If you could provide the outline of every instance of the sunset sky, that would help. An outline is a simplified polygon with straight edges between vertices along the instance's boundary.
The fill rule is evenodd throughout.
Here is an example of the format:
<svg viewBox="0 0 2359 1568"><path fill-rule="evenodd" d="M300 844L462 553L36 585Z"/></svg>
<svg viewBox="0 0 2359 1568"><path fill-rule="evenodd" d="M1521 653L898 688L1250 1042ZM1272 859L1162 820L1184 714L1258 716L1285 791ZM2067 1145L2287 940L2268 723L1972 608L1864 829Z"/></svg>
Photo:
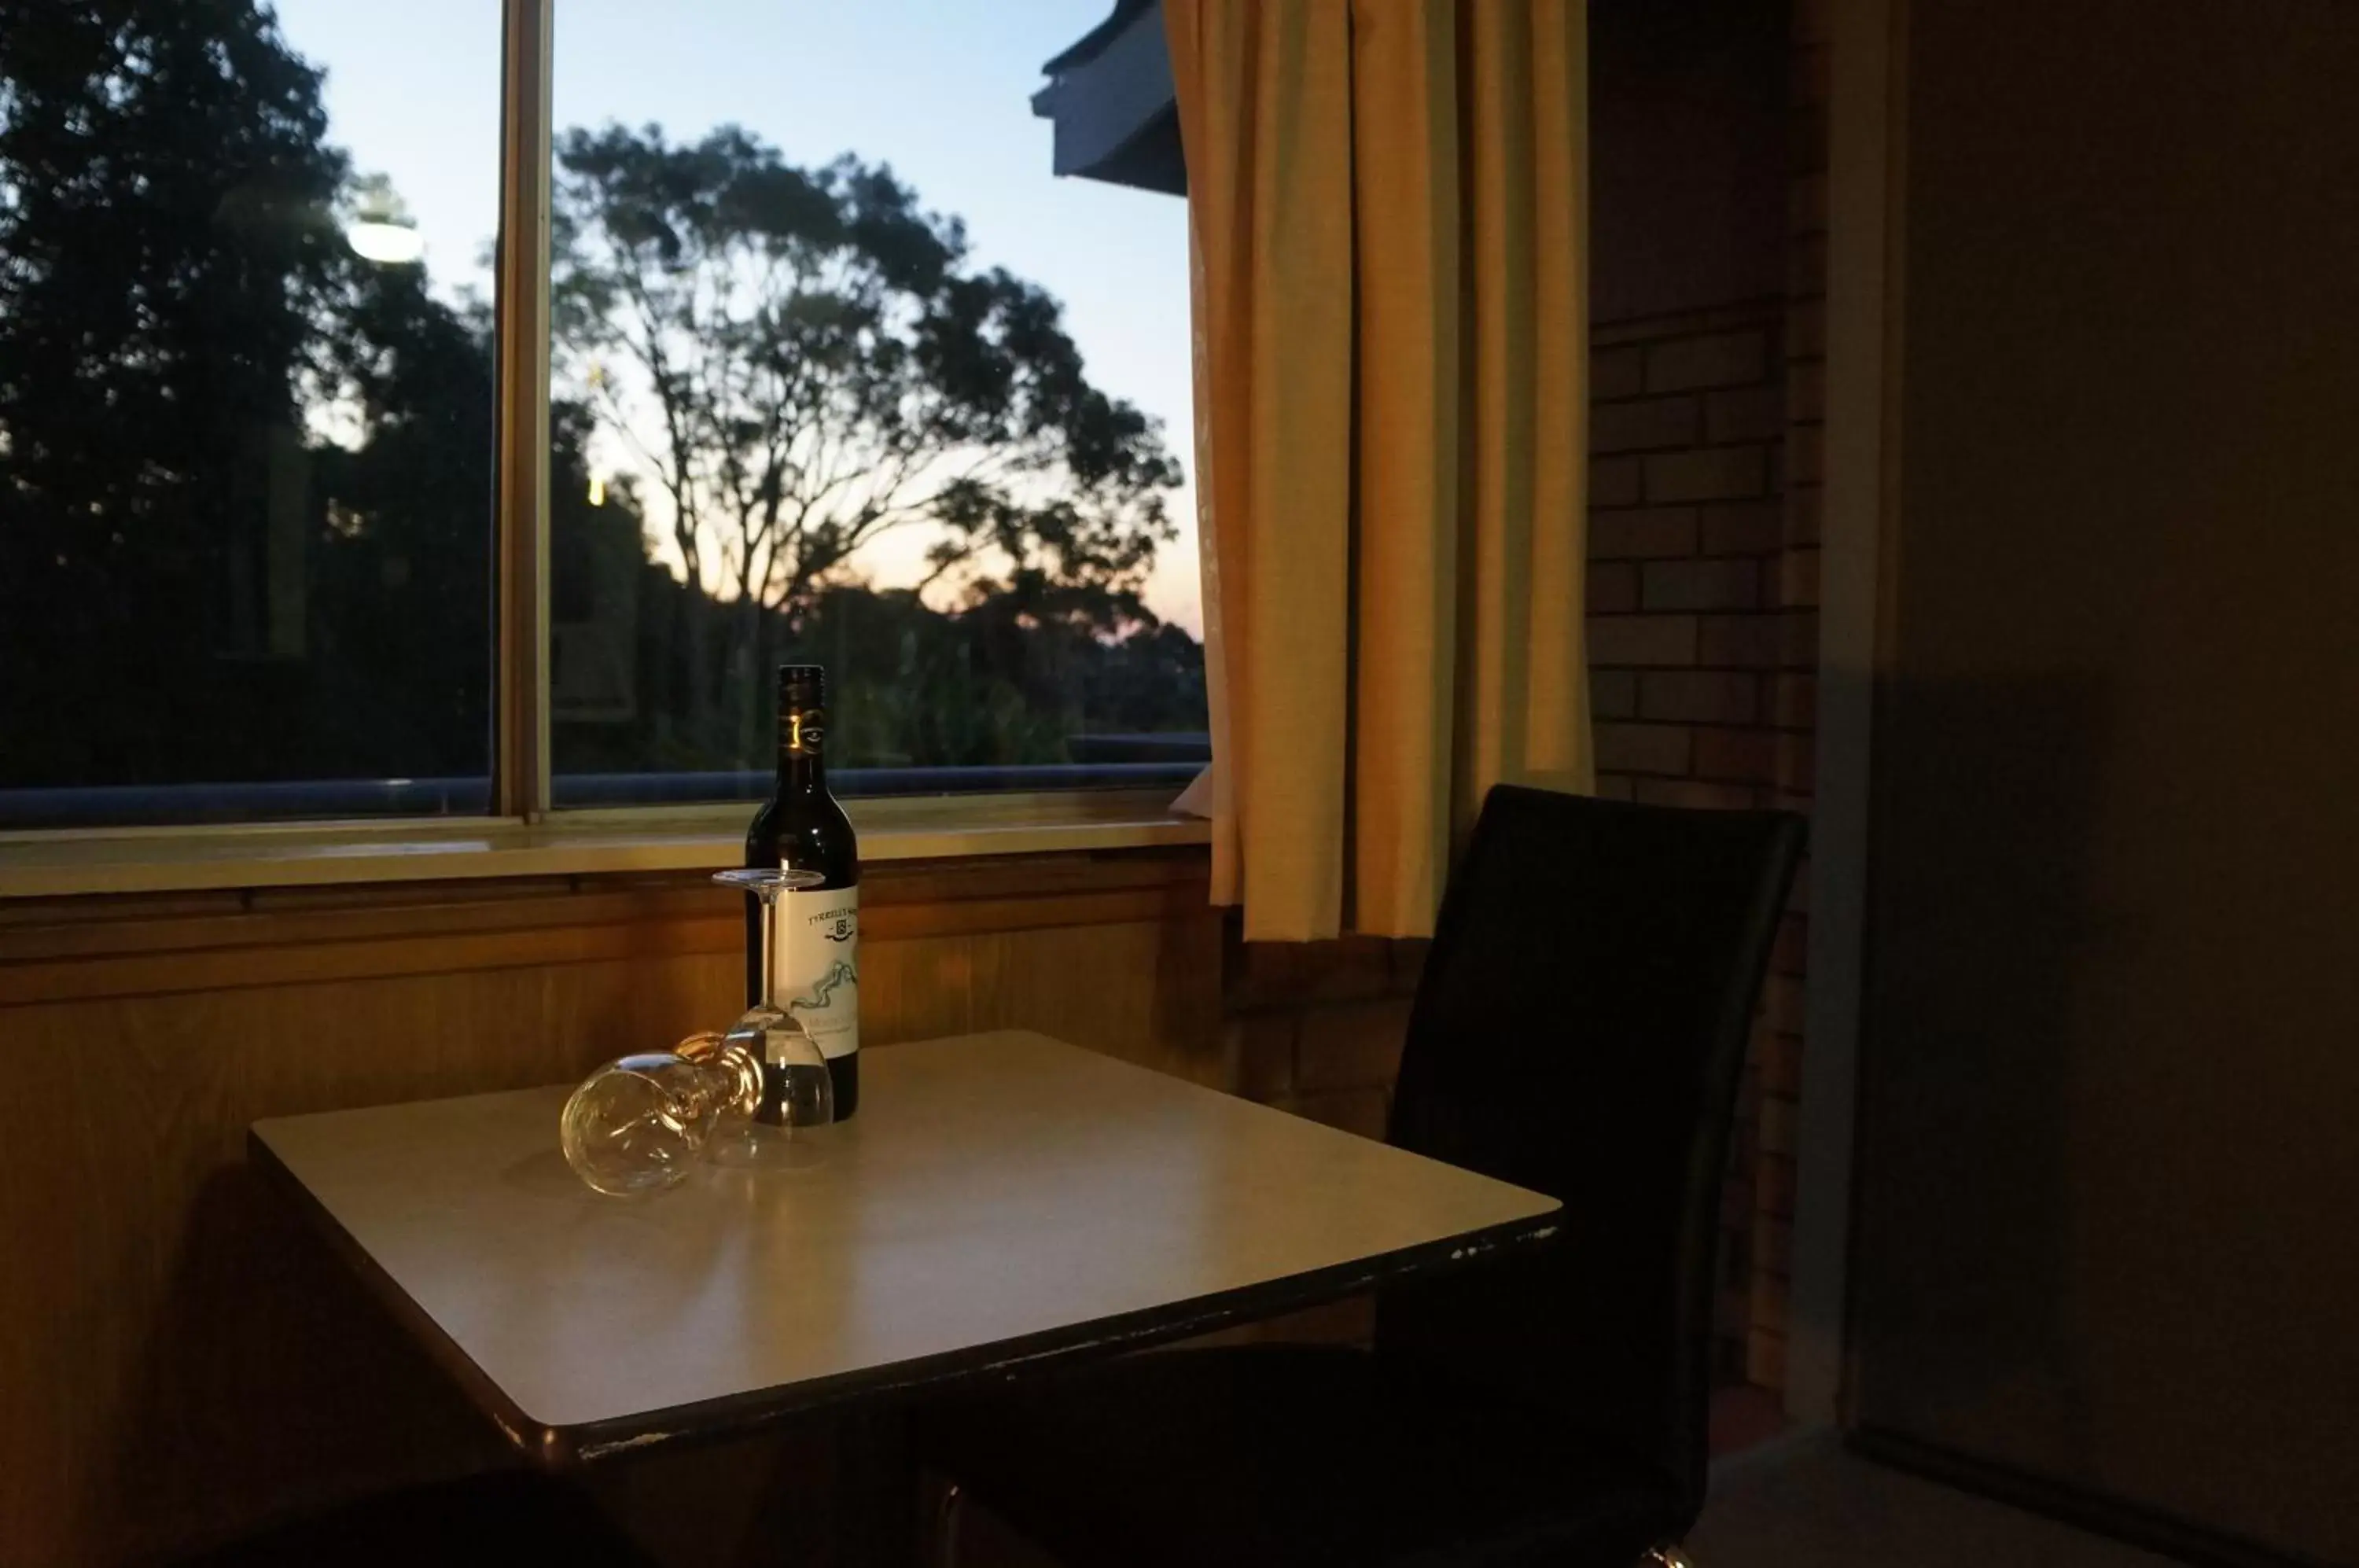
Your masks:
<svg viewBox="0 0 2359 1568"><path fill-rule="evenodd" d="M675 142L734 121L778 146L791 162L819 165L843 152L890 164L928 207L963 218L978 266L1002 266L1058 295L1094 380L1163 420L1166 443L1192 474L1185 210L1179 199L1050 175L1050 126L1029 110L1041 64L1105 16L1111 0L684 0L662 8L636 0L556 0L556 125L659 124ZM416 216L438 282L490 286L480 263L496 222L499 30L497 0L408 0L398 7L335 0L276 0L285 34L297 51L326 70L332 139L351 152L359 169L387 174ZM1184 535L1159 561L1147 596L1158 615L1200 627L1192 486L1176 498ZM880 580L900 575L897 561L882 555L870 563Z"/></svg>

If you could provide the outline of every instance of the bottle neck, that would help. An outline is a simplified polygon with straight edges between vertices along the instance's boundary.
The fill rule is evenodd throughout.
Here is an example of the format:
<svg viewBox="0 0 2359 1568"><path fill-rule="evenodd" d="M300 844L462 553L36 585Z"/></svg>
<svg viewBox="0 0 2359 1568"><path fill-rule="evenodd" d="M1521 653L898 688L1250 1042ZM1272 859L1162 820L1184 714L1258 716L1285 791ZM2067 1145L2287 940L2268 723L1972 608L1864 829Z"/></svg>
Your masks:
<svg viewBox="0 0 2359 1568"><path fill-rule="evenodd" d="M782 746L778 755L777 772L777 793L781 796L819 796L827 793L824 760L817 752L792 752Z"/></svg>
<svg viewBox="0 0 2359 1568"><path fill-rule="evenodd" d="M827 791L823 749L825 721L823 710L815 707L802 710L788 709L778 716L777 779L779 797L822 795Z"/></svg>

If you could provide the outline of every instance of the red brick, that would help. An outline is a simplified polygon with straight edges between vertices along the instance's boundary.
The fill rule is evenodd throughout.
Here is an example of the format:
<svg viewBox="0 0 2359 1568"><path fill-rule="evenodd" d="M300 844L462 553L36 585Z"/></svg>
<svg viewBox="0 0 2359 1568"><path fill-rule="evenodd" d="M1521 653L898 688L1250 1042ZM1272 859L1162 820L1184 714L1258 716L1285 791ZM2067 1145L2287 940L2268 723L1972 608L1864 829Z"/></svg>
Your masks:
<svg viewBox="0 0 2359 1568"><path fill-rule="evenodd" d="M1588 566L1585 585L1586 610L1591 614L1633 613L1638 606L1637 566L1627 562L1597 562Z"/></svg>
<svg viewBox="0 0 2359 1568"><path fill-rule="evenodd" d="M1593 510L1588 515L1588 556L1593 560L1643 558L1683 558L1695 553L1699 522L1693 507L1650 507L1635 509Z"/></svg>
<svg viewBox="0 0 2359 1568"><path fill-rule="evenodd" d="M1802 299L1789 304L1786 326L1786 348L1789 363L1822 359L1824 355L1825 305L1821 299Z"/></svg>
<svg viewBox="0 0 2359 1568"><path fill-rule="evenodd" d="M1787 1291L1772 1290L1756 1290L1752 1294L1753 1312L1752 1328L1757 1332L1777 1335L1782 1340L1786 1326Z"/></svg>
<svg viewBox="0 0 2359 1568"><path fill-rule="evenodd" d="M1385 938L1353 936L1332 941L1303 943L1276 942L1238 943L1238 959L1230 988L1229 1004L1234 1009L1381 997L1389 991L1388 956Z"/></svg>
<svg viewBox="0 0 2359 1568"><path fill-rule="evenodd" d="M1775 732L1755 729L1698 728L1693 738L1692 770L1698 778L1765 785L1774 782L1777 762Z"/></svg>
<svg viewBox="0 0 2359 1568"><path fill-rule="evenodd" d="M1648 353L1645 382L1649 392L1665 392L1743 385L1763 379L1767 370L1767 335L1759 332L1739 332L1674 339L1653 344Z"/></svg>
<svg viewBox="0 0 2359 1568"><path fill-rule="evenodd" d="M1826 103L1831 92L1831 47L1820 45L1795 49L1791 57L1789 102L1796 103Z"/></svg>
<svg viewBox="0 0 2359 1568"><path fill-rule="evenodd" d="M1637 780L1634 798L1640 803L1701 810L1753 810L1758 805L1755 791L1745 786L1683 779L1641 779Z"/></svg>
<svg viewBox="0 0 2359 1568"><path fill-rule="evenodd" d="M1392 940L1388 945L1388 974L1392 994L1403 996L1412 996L1419 984L1431 944L1428 939L1400 938Z"/></svg>
<svg viewBox="0 0 2359 1568"><path fill-rule="evenodd" d="M1388 1090L1397 1073L1408 1021L1408 1000L1391 996L1382 1001L1308 1009L1302 1016L1296 1049L1295 1087L1299 1093L1373 1087Z"/></svg>
<svg viewBox="0 0 2359 1568"><path fill-rule="evenodd" d="M1593 725L1597 767L1619 772L1667 775L1685 774L1689 766L1690 733L1684 726L1621 723L1603 723Z"/></svg>
<svg viewBox="0 0 2359 1568"><path fill-rule="evenodd" d="M1789 1277L1791 1263L1791 1223L1756 1214L1754 1218L1751 1235L1754 1265L1758 1272L1782 1280Z"/></svg>
<svg viewBox="0 0 2359 1568"><path fill-rule="evenodd" d="M1775 383L1740 388L1712 391L1707 397L1705 427L1709 441L1719 443L1771 440L1780 436L1787 421L1787 401L1783 388Z"/></svg>
<svg viewBox="0 0 2359 1568"><path fill-rule="evenodd" d="M1637 715L1637 675L1632 670L1593 670L1590 675L1591 691L1591 711L1593 719L1628 719Z"/></svg>
<svg viewBox="0 0 2359 1568"><path fill-rule="evenodd" d="M1593 401L1638 396L1644 390L1647 353L1644 345L1635 344L1623 347L1593 350L1590 365L1590 396Z"/></svg>
<svg viewBox="0 0 2359 1568"><path fill-rule="evenodd" d="M1646 609L1669 611L1752 608L1758 600L1759 572L1754 561L1738 557L1674 561L1649 561L1643 566L1641 601Z"/></svg>
<svg viewBox="0 0 2359 1568"><path fill-rule="evenodd" d="M1236 1068L1237 1093L1247 1098L1265 1101L1289 1092L1294 1084L1294 1049L1299 1018L1295 1011L1279 1009L1242 1014L1231 1018L1225 1028Z"/></svg>
<svg viewBox="0 0 2359 1568"><path fill-rule="evenodd" d="M1597 776L1594 793L1597 799L1627 801L1633 799L1633 780L1628 775L1602 773Z"/></svg>
<svg viewBox="0 0 2359 1568"><path fill-rule="evenodd" d="M1825 233L1828 227L1828 184L1825 173L1818 172L1801 176L1790 180L1788 188L1788 230L1797 234ZM1813 122L1805 120L1801 133L1806 137L1815 138L1817 128Z"/></svg>
<svg viewBox="0 0 2359 1568"><path fill-rule="evenodd" d="M1821 557L1818 548L1807 547L1785 551L1778 564L1777 580L1778 603L1785 607L1813 607L1818 604L1820 593Z"/></svg>
<svg viewBox="0 0 2359 1568"><path fill-rule="evenodd" d="M1777 502L1755 502L1710 505L1699 508L1701 553L1707 556L1767 554L1780 548L1784 533L1783 508Z"/></svg>
<svg viewBox="0 0 2359 1568"><path fill-rule="evenodd" d="M1787 1352L1784 1337L1754 1328L1747 1335L1745 1350L1745 1379L1753 1386L1778 1391L1785 1388L1787 1377Z"/></svg>
<svg viewBox="0 0 2359 1568"><path fill-rule="evenodd" d="M1682 448L1695 443L1701 422L1698 399L1690 395L1596 405L1590 411L1590 450L1601 453Z"/></svg>
<svg viewBox="0 0 2359 1568"><path fill-rule="evenodd" d="M1805 424L1822 423L1825 416L1825 381L1823 362L1794 363L1788 366L1786 391L1786 406L1794 422Z"/></svg>
<svg viewBox="0 0 2359 1568"><path fill-rule="evenodd" d="M1802 1037L1773 1033L1766 1043L1762 1054L1762 1078L1766 1098L1797 1099L1800 1091L1800 1067L1803 1047Z"/></svg>
<svg viewBox="0 0 2359 1568"><path fill-rule="evenodd" d="M1775 677L1771 682L1770 722L1781 728L1809 731L1815 724L1816 676L1788 672Z"/></svg>
<svg viewBox="0 0 2359 1568"><path fill-rule="evenodd" d="M1799 1035L1803 1032L1806 1009L1804 986L1799 979L1773 975L1764 980L1762 994L1763 1009L1770 1026L1776 1033Z"/></svg>
<svg viewBox="0 0 2359 1568"><path fill-rule="evenodd" d="M1819 645L1818 615L1816 610L1795 610L1783 615L1783 647L1781 663L1787 669L1815 670L1818 663Z"/></svg>
<svg viewBox="0 0 2359 1568"><path fill-rule="evenodd" d="M1803 916L1788 913L1781 916L1771 959L1771 973L1797 975L1802 974L1807 950L1807 920Z"/></svg>
<svg viewBox="0 0 2359 1568"><path fill-rule="evenodd" d="M1783 789L1803 792L1814 790L1815 736L1806 734L1787 733L1777 735L1776 767L1776 783Z"/></svg>
<svg viewBox="0 0 2359 1568"><path fill-rule="evenodd" d="M1832 0L1796 0L1792 13L1792 37L1799 43L1826 42L1831 39L1832 32Z"/></svg>
<svg viewBox="0 0 2359 1568"><path fill-rule="evenodd" d="M1787 115L1786 138L1789 174L1804 174L1827 170L1830 162L1829 130L1830 117L1825 104L1798 104L1790 107Z"/></svg>
<svg viewBox="0 0 2359 1568"><path fill-rule="evenodd" d="M1637 615L1588 617L1585 627L1588 661L1596 666L1687 666L1696 661L1697 618L1683 615Z"/></svg>
<svg viewBox="0 0 2359 1568"><path fill-rule="evenodd" d="M1782 618L1777 615L1716 615L1699 617L1698 663L1707 666L1770 669L1777 666L1782 633Z"/></svg>
<svg viewBox="0 0 2359 1568"><path fill-rule="evenodd" d="M1748 499L1767 495L1770 487L1770 452L1762 446L1731 446L1657 454L1645 458L1645 495L1655 503ZM1593 487L1592 502L1603 505Z"/></svg>
<svg viewBox="0 0 2359 1568"><path fill-rule="evenodd" d="M1823 493L1817 485L1789 485L1784 491L1785 542L1794 546L1815 544L1820 540ZM1816 430L1804 431L1798 429L1789 437L1788 449L1789 458L1799 442L1807 438L1814 446L1820 437Z"/></svg>
<svg viewBox="0 0 2359 1568"><path fill-rule="evenodd" d="M1781 1157L1765 1157L1757 1163L1756 1174L1756 1202L1761 1211L1777 1217L1789 1219L1793 1216L1794 1169L1792 1160Z"/></svg>
<svg viewBox="0 0 2359 1568"><path fill-rule="evenodd" d="M1644 497L1644 460L1635 457L1609 457L1592 460L1588 472L1588 504L1593 506L1625 506L1637 505Z"/></svg>
<svg viewBox="0 0 2359 1568"><path fill-rule="evenodd" d="M1815 486L1822 483L1823 457L1823 439L1821 426L1790 426L1784 449L1787 488L1804 485Z"/></svg>
<svg viewBox="0 0 2359 1568"><path fill-rule="evenodd" d="M1789 242L1788 260L1788 290L1789 294L1821 296L1825 293L1827 274L1827 238L1821 234L1794 236Z"/></svg>
<svg viewBox="0 0 2359 1568"><path fill-rule="evenodd" d="M1754 721L1757 708L1757 679L1747 674L1715 671L1649 671L1639 680L1639 714L1646 719L1662 721L1745 724Z"/></svg>

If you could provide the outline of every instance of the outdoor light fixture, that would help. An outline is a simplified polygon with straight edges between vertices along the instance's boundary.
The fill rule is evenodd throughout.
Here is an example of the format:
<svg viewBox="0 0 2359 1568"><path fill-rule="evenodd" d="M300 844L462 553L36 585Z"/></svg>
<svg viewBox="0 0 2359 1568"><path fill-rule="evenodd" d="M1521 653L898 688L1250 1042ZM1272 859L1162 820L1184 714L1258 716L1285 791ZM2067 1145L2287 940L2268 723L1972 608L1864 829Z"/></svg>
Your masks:
<svg viewBox="0 0 2359 1568"><path fill-rule="evenodd" d="M346 239L353 252L367 261L384 265L409 265L421 261L425 247L422 236L412 224L380 219L362 219L348 223L345 227Z"/></svg>

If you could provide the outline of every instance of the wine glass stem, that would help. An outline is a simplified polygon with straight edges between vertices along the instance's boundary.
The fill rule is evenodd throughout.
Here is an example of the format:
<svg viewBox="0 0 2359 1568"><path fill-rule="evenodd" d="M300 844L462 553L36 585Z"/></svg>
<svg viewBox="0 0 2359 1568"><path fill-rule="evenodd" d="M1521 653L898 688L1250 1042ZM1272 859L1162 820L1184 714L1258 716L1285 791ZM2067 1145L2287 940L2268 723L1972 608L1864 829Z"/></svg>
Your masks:
<svg viewBox="0 0 2359 1568"><path fill-rule="evenodd" d="M760 922L762 962L760 997L763 1006L785 1011L776 990L783 941L782 914L778 901L783 889L773 886L757 889L761 904Z"/></svg>

